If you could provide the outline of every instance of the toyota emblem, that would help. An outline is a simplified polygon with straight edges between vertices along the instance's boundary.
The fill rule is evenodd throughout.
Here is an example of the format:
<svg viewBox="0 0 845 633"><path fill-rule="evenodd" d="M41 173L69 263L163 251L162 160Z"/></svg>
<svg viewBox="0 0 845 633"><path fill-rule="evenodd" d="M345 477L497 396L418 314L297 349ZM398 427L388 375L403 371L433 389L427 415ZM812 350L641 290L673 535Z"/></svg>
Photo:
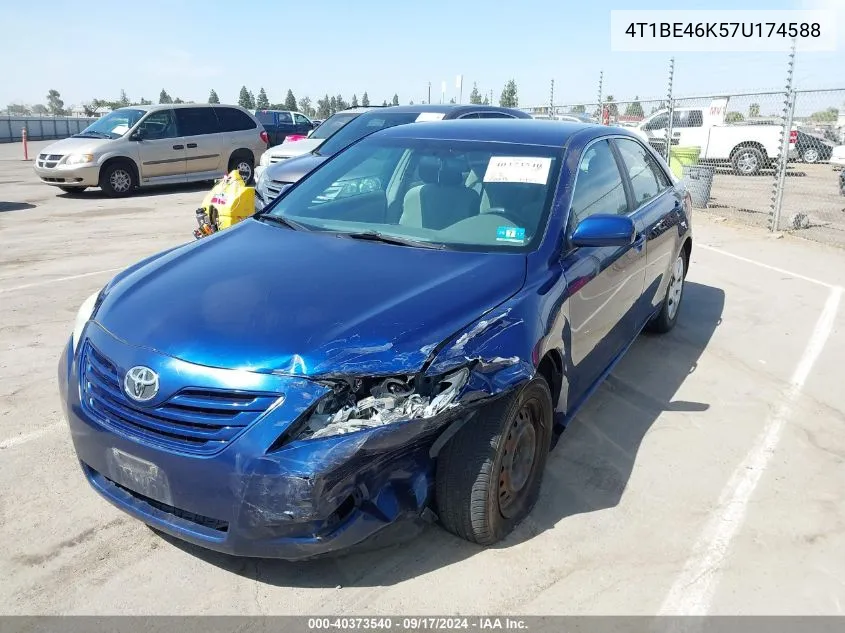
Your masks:
<svg viewBox="0 0 845 633"><path fill-rule="evenodd" d="M135 366L128 370L125 376L124 383L124 389L127 395L134 400L141 402L148 401L155 397L159 390L159 377L157 373L148 367L142 366Z"/></svg>

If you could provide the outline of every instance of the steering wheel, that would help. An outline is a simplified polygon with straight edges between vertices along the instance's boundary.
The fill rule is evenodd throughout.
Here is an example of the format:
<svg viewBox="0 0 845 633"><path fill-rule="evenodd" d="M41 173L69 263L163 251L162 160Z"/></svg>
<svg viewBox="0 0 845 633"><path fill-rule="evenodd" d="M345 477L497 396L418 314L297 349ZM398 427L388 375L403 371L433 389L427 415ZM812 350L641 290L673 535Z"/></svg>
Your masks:
<svg viewBox="0 0 845 633"><path fill-rule="evenodd" d="M514 216L510 215L508 211L503 207L491 207L484 211L484 215L495 215L501 217L518 227L522 227L523 225L520 220L520 219Z"/></svg>

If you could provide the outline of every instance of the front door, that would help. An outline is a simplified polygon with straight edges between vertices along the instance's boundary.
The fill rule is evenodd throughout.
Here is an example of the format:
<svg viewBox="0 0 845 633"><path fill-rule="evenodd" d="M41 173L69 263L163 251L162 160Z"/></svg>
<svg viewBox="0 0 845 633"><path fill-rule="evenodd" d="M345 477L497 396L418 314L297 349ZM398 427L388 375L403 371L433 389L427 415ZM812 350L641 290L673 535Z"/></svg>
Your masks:
<svg viewBox="0 0 845 633"><path fill-rule="evenodd" d="M184 139L180 135L173 111L168 109L151 112L139 125L138 131L141 136L137 144L141 177L142 184L162 181L175 182L184 182L186 167L186 151Z"/></svg>
<svg viewBox="0 0 845 633"><path fill-rule="evenodd" d="M313 124L308 118L301 114L297 112L293 113L295 130L295 134L300 134L307 135L313 128Z"/></svg>
<svg viewBox="0 0 845 633"><path fill-rule="evenodd" d="M213 108L209 107L183 107L174 109L180 131L184 138L186 149L186 166L187 178L191 180L203 177L213 177L222 173L226 167L222 153L223 135Z"/></svg>
<svg viewBox="0 0 845 633"><path fill-rule="evenodd" d="M646 255L644 239L639 236L634 244L620 247L573 247L565 254L563 263L570 295L570 321L569 362L574 370L569 387L570 403L577 402L595 383L619 354L624 350L636 334L636 309L644 286ZM567 231L569 237L582 219L594 214L615 214L626 215L630 213L629 201L616 156L608 140L602 139L588 146L582 154L574 189Z"/></svg>

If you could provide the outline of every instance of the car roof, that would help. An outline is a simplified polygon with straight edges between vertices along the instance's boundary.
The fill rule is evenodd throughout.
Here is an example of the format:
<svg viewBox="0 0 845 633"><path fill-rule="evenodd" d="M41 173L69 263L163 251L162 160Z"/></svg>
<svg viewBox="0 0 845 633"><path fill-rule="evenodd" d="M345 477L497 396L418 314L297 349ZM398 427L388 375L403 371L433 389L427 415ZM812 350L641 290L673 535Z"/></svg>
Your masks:
<svg viewBox="0 0 845 633"><path fill-rule="evenodd" d="M385 111L401 113L442 113L446 115L446 118L455 118L464 114L472 112L499 112L506 113L519 118L532 118L529 114L521 110L489 105L457 104L415 104L415 105L381 106L377 108L380 111Z"/></svg>
<svg viewBox="0 0 845 633"><path fill-rule="evenodd" d="M391 138L439 139L474 141L486 141L557 147L563 147L576 133L585 142L598 137L610 135L625 136L639 140L638 136L624 129L594 124L559 121L498 119L466 119L458 120L430 121L391 127L374 133L370 137Z"/></svg>
<svg viewBox="0 0 845 633"><path fill-rule="evenodd" d="M190 107L195 108L199 107L203 108L208 107L226 107L235 108L247 112L247 110L238 105L230 104L186 103L182 103L178 104L161 104L135 105L125 106L117 109L119 110L126 109L137 109L147 111L153 111L165 109L176 109Z"/></svg>

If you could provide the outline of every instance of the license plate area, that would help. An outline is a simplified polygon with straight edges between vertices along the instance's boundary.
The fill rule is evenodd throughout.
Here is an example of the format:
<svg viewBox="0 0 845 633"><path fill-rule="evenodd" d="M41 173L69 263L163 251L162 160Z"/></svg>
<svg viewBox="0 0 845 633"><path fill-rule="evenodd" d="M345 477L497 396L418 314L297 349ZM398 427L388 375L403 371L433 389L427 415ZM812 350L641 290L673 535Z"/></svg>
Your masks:
<svg viewBox="0 0 845 633"><path fill-rule="evenodd" d="M111 448L107 455L109 466L109 478L116 483L132 491L165 504L172 505L172 496L168 479L165 472L157 465L116 448Z"/></svg>

